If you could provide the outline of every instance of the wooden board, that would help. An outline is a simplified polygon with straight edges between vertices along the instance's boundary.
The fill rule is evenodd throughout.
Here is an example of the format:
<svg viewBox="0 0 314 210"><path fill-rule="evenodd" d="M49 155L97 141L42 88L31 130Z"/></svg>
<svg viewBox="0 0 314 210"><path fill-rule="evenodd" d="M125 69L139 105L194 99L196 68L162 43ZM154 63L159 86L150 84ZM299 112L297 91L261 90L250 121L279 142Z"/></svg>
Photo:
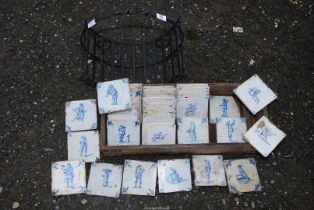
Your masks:
<svg viewBox="0 0 314 210"><path fill-rule="evenodd" d="M156 154L165 155L188 154L215 154L248 153L256 153L256 151L250 144L246 143L216 143L216 124L209 124L210 144L177 145L158 145L150 146L146 145L132 146L107 146L106 137L106 121L107 115L100 115L100 148L103 156L135 155L158 155ZM233 91L240 83L209 83L210 89L210 95L216 96L234 96ZM245 117L247 121L247 127L250 128L260 117L264 116L268 116L268 112L266 107L254 116L250 112L241 101L234 97L240 109L240 113L241 117Z"/></svg>

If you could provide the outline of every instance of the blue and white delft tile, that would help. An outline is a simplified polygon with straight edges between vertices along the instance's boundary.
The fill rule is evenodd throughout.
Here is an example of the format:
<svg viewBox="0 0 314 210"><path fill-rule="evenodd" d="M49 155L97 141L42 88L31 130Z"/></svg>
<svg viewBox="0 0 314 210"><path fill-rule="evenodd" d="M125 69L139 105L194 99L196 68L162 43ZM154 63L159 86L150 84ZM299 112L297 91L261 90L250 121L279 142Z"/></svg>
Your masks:
<svg viewBox="0 0 314 210"><path fill-rule="evenodd" d="M131 98L132 97L137 97L141 98L142 96L142 92L143 92L142 88L142 84L140 83L130 83L129 85L130 91Z"/></svg>
<svg viewBox="0 0 314 210"><path fill-rule="evenodd" d="M204 98L208 99L209 97L209 88L208 84L177 84L177 96L179 99L184 98Z"/></svg>
<svg viewBox="0 0 314 210"><path fill-rule="evenodd" d="M164 85L162 86L143 86L143 97L160 98L171 98L175 99L176 97L176 89L174 85Z"/></svg>
<svg viewBox="0 0 314 210"><path fill-rule="evenodd" d="M181 98L177 100L177 118L187 117L191 116L208 117L208 104L209 102L207 98L200 98L194 97L196 98Z"/></svg>
<svg viewBox="0 0 314 210"><path fill-rule="evenodd" d="M191 173L190 166L190 159L175 159L171 160L158 160L158 174L159 192L162 193L166 193L182 191L191 191L192 189Z"/></svg>
<svg viewBox="0 0 314 210"><path fill-rule="evenodd" d="M107 119L111 121L115 120L134 121L141 121L141 97L131 97L132 106L131 110L121 111L114 112L107 115Z"/></svg>
<svg viewBox="0 0 314 210"><path fill-rule="evenodd" d="M178 126L178 144L196 144L209 143L209 133L208 118L194 117L184 117L182 118L178 118L177 122Z"/></svg>
<svg viewBox="0 0 314 210"><path fill-rule="evenodd" d="M276 99L277 99L277 95L264 83L258 75L254 75L239 86L235 89L233 90L235 94L246 106L254 115L270 103Z"/></svg>
<svg viewBox="0 0 314 210"><path fill-rule="evenodd" d="M122 185L121 194L129 194L140 195L155 196L156 185L157 169L157 165L155 162L145 161L129 160L125 160L123 175L123 180Z"/></svg>
<svg viewBox="0 0 314 210"><path fill-rule="evenodd" d="M147 123L149 122L144 122L142 126L142 145L168 145L175 144L176 140L176 125L172 123L162 122L155 122Z"/></svg>
<svg viewBox="0 0 314 210"><path fill-rule="evenodd" d="M261 191L261 186L260 181L257 170L255 160L252 158L247 158L247 159L225 160L224 162L224 166L227 178L228 185L230 193L241 193L248 192Z"/></svg>
<svg viewBox="0 0 314 210"><path fill-rule="evenodd" d="M220 155L193 155L192 158L193 166L193 170L195 177L194 182L196 187L197 186L226 186L227 184L225 177L225 174L223 162L223 157Z"/></svg>
<svg viewBox="0 0 314 210"><path fill-rule="evenodd" d="M105 196L109 197L118 198L120 194L121 185L122 181L122 176L123 166L121 165L117 165L106 163L92 163L88 182L86 194L93 195Z"/></svg>
<svg viewBox="0 0 314 210"><path fill-rule="evenodd" d="M140 122L138 121L130 122L132 121L107 121L107 142L108 146L121 146L136 145L140 145Z"/></svg>
<svg viewBox="0 0 314 210"><path fill-rule="evenodd" d="M244 135L244 138L261 154L265 157L267 157L277 146L281 141L285 138L286 134L274 125L267 117L264 116L258 120Z"/></svg>
<svg viewBox="0 0 314 210"><path fill-rule="evenodd" d="M65 121L66 127L66 132L89 130L97 129L97 119L96 100L94 99L87 99L89 100L84 100L72 101L66 102L65 111L66 117Z"/></svg>
<svg viewBox="0 0 314 210"><path fill-rule="evenodd" d="M210 123L216 123L217 119L220 118L224 117L235 118L240 118L240 111L238 106L235 100L232 96L211 96L209 104L210 104Z"/></svg>
<svg viewBox="0 0 314 210"><path fill-rule="evenodd" d="M57 196L62 195L76 194L85 193L86 189L86 180L85 163L80 161L60 161L58 162L53 162L51 166L52 175L52 179L51 188L53 195Z"/></svg>
<svg viewBox="0 0 314 210"><path fill-rule="evenodd" d="M128 79L124 78L126 79L112 80L114 81L101 82L97 84L97 91L98 105L99 113L102 114L109 113L117 111L127 110L131 109L131 103L130 94L129 83Z"/></svg>
<svg viewBox="0 0 314 210"><path fill-rule="evenodd" d="M100 158L99 139L99 132L95 130L95 131L70 132L69 132L67 136L68 156L68 160L80 160L86 162L93 162L99 159Z"/></svg>
<svg viewBox="0 0 314 210"><path fill-rule="evenodd" d="M224 118L219 118L216 123L216 125L217 143L245 143L244 136L244 134L247 130L246 119L244 118L228 118L222 117Z"/></svg>

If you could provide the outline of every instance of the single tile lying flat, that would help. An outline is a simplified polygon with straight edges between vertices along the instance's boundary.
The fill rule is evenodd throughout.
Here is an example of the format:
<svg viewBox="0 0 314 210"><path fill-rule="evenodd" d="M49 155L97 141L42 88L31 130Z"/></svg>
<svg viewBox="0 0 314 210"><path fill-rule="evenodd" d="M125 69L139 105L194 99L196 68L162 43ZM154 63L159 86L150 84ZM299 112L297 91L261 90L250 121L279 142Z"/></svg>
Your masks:
<svg viewBox="0 0 314 210"><path fill-rule="evenodd" d="M245 143L244 137L244 133L245 133L247 129L246 120L245 118L218 118L216 124L217 143Z"/></svg>
<svg viewBox="0 0 314 210"><path fill-rule="evenodd" d="M133 122L129 121L107 121L107 142L108 146L122 146L135 145L139 145L140 143L140 122L138 121Z"/></svg>
<svg viewBox="0 0 314 210"><path fill-rule="evenodd" d="M89 100L84 100L72 101L66 102L65 111L66 115L65 120L66 128L66 132L76 131L87 130L97 129L97 119L96 100L94 99L87 99Z"/></svg>
<svg viewBox="0 0 314 210"><path fill-rule="evenodd" d="M210 99L210 123L216 123L217 119L222 117L239 118L240 116L240 111L238 106L236 103L235 99L231 96L211 96Z"/></svg>
<svg viewBox="0 0 314 210"><path fill-rule="evenodd" d="M53 195L57 196L59 195L63 195L76 194L85 193L86 189L86 180L85 163L80 161L61 161L57 162L53 162L51 166L52 176L52 182L51 187Z"/></svg>
<svg viewBox="0 0 314 210"><path fill-rule="evenodd" d="M117 165L106 163L92 163L87 187L86 194L91 195L95 195L111 197L118 198L120 194L121 185L122 181L122 176L123 166L121 165Z"/></svg>
<svg viewBox="0 0 314 210"><path fill-rule="evenodd" d="M248 159L226 160L224 161L224 165L226 173L229 190L232 193L239 193L257 191L261 191L261 186L259 178L257 171L255 160L252 158L246 158Z"/></svg>
<svg viewBox="0 0 314 210"><path fill-rule="evenodd" d="M195 181L194 179L195 186L225 186L227 185L225 177L225 174L223 162L223 157L220 155L194 155L192 156L193 166L193 170L195 177Z"/></svg>
<svg viewBox="0 0 314 210"><path fill-rule="evenodd" d="M244 135L244 138L261 154L265 157L267 157L284 138L285 138L286 134L275 126L267 117L264 116L258 120Z"/></svg>
<svg viewBox="0 0 314 210"><path fill-rule="evenodd" d="M124 164L123 181L122 185L121 194L129 194L140 195L155 196L156 184L157 169L157 165L155 162L143 161L129 160L125 160Z"/></svg>
<svg viewBox="0 0 314 210"><path fill-rule="evenodd" d="M182 191L191 191L192 189L191 175L190 166L190 159L176 159L172 160L158 160L158 174L159 192L162 193L166 193Z"/></svg>
<svg viewBox="0 0 314 210"><path fill-rule="evenodd" d="M68 147L68 160L80 160L86 162L93 162L99 159L100 158L99 139L99 132L95 130L96 131L69 132L67 135L67 139L68 139L67 143Z"/></svg>
<svg viewBox="0 0 314 210"><path fill-rule="evenodd" d="M178 144L196 144L209 143L209 135L208 118L194 117L185 117L177 119L178 129Z"/></svg>
<svg viewBox="0 0 314 210"><path fill-rule="evenodd" d="M144 122L142 126L142 144L145 145L168 145L175 144L176 140L176 125L170 122L154 122L148 123L150 122Z"/></svg>
<svg viewBox="0 0 314 210"><path fill-rule="evenodd" d="M135 121L141 121L141 97L133 97L132 95L131 100L132 104L132 108L130 110L113 112L114 113L110 113L107 115L107 119L110 121L116 120Z"/></svg>
<svg viewBox="0 0 314 210"><path fill-rule="evenodd" d="M208 115L208 98L200 98L194 97L196 98L182 98L177 100L177 118L192 116L207 117Z"/></svg>
<svg viewBox="0 0 314 210"><path fill-rule="evenodd" d="M130 94L129 83L128 79L124 78L126 79L122 79L105 82L101 82L97 84L97 89L98 107L99 113L102 114L109 113L117 111L127 110L131 109L131 103Z"/></svg>
<svg viewBox="0 0 314 210"><path fill-rule="evenodd" d="M242 101L245 105L254 115L270 103L277 98L276 94L262 81L258 75L254 75L249 79L247 80L235 89L234 90L235 95Z"/></svg>

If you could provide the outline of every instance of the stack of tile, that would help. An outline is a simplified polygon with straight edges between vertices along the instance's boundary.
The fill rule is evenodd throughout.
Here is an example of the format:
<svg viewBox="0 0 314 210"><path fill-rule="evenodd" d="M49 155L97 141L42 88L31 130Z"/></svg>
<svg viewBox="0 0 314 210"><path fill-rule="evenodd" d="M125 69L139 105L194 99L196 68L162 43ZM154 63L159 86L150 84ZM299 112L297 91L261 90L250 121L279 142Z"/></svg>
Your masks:
<svg viewBox="0 0 314 210"><path fill-rule="evenodd" d="M143 114L142 137L142 145L154 145L171 144L175 144L176 136L175 115L176 117L176 89L174 85L166 85L162 86L143 86Z"/></svg>
<svg viewBox="0 0 314 210"><path fill-rule="evenodd" d="M177 113L178 135L178 144L192 144L209 143L208 113L209 88L208 84L177 84L177 91L178 95L177 104Z"/></svg>

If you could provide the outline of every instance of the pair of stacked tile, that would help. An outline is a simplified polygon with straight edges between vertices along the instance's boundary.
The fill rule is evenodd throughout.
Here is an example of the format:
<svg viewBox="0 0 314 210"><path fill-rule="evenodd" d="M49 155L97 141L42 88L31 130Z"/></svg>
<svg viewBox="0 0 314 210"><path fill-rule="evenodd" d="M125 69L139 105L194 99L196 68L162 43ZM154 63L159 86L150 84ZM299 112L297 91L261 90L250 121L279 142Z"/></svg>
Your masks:
<svg viewBox="0 0 314 210"><path fill-rule="evenodd" d="M168 144L175 144L176 140L176 127L175 123L176 109L176 89L174 85L163 85L159 86L143 86L143 114L142 137L142 145L157 145Z"/></svg>
<svg viewBox="0 0 314 210"><path fill-rule="evenodd" d="M209 88L208 84L177 84L177 92L178 96L177 101L177 114L178 136L178 144L192 144L209 143L208 113Z"/></svg>

